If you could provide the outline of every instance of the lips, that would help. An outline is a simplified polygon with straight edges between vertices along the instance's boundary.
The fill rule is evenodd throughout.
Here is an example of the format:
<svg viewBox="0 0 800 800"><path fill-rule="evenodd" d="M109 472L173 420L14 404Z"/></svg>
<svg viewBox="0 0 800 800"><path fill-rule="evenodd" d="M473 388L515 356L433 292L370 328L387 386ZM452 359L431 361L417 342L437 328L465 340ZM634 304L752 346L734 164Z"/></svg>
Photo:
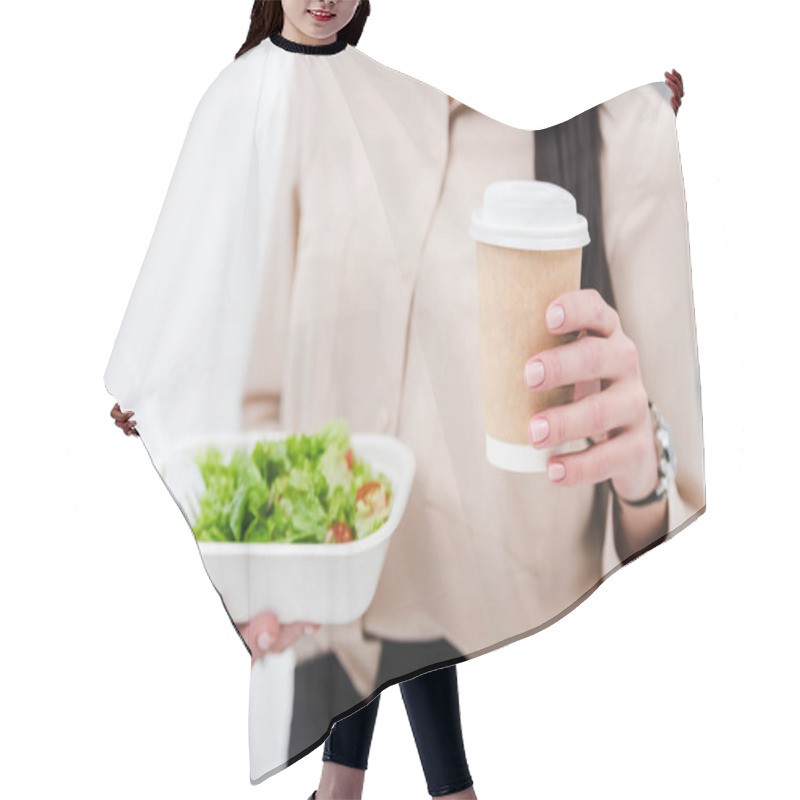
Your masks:
<svg viewBox="0 0 800 800"><path fill-rule="evenodd" d="M331 20L330 19L336 15L332 13L316 10L307 10L314 18L323 21Z"/></svg>

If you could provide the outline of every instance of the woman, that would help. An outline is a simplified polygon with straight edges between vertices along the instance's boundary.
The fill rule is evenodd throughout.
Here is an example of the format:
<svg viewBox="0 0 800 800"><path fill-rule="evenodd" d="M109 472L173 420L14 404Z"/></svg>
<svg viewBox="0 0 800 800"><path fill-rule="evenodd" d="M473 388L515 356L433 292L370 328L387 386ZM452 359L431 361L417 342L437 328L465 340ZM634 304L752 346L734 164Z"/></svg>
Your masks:
<svg viewBox="0 0 800 800"><path fill-rule="evenodd" d="M481 575L474 565L461 559L449 549L451 541L421 535L432 531L431 519L425 520L424 503L418 494L412 517L419 525L409 525L404 535L394 539L376 598L364 619L346 631L321 630L313 637L297 640L302 630L300 625L279 627L274 619L266 615L241 628L255 661L267 651L278 652L293 644L306 657L297 672L298 684L307 689L296 693L297 697L310 696L312 677L319 677L320 664L324 665L323 675L330 677L345 663L347 675L358 690L350 702L341 704L343 708L350 708L375 687L382 688L390 682L435 664L463 660L464 654L475 655L480 647L502 638L506 631L510 637L532 627L527 620L541 620L540 626L554 620L556 614L563 611L565 595L580 596L579 588L592 589L601 575L599 557L604 539L596 534L610 530L622 561L677 528L667 520L667 500L675 523L683 522L689 515L679 513L681 498L673 484L669 497L640 508L624 502L644 497L656 482L657 468L655 449L643 445L652 439L649 416L646 412L646 392L641 372L631 357L634 342L626 336L613 308L614 300L609 291L612 284L604 264L602 247L594 247L594 258L588 252L582 290L557 299L550 307L561 306L564 319L557 331L593 331L592 339L603 339L604 369L624 361L628 368L595 375L581 359L589 352L585 336L562 349L532 355L531 362L542 361L545 377L532 391L542 390L552 385L550 375L569 362L571 356L575 355L574 370L565 382L584 383L584 395L567 407L539 415L535 421L547 421L554 432L547 440L578 438L582 435L592 435L597 445L610 444L616 455L605 462L607 471L600 469L602 462L595 461L602 448L598 447L587 453L553 459L564 467L563 476L553 474L550 480L561 485L587 488L569 502L571 515L562 507L563 500L553 499L550 508L559 512L566 543L584 542L585 570L561 595L555 592L548 598L543 591L513 623L503 627L485 616L485 610L478 601L468 614L448 608L447 598L436 594L438 574L421 570L416 582L410 587L397 580L397 576L408 577L402 566L412 554L434 553L437 557L419 558L418 563L436 565L457 564L464 575ZM432 522L443 530L452 517L443 515L441 498L449 491L448 499L464 503L465 498L457 495L468 483L468 478L455 469L458 485L454 496L451 488L435 483L443 460L456 451L459 427L465 428L463 416L454 427L433 432L411 427L410 421L423 403L447 398L446 371L428 371L434 376L431 381L421 368L426 360L431 366L438 354L431 337L426 338L424 324L431 324L432 316L425 316L430 308L439 311L457 296L462 318L475 311L474 297L460 291L443 269L436 269L449 258L453 243L454 219L463 218L463 210L472 206L481 198L475 191L493 179L511 176L549 178L570 188L579 199L579 207L585 211L597 197L600 187L581 173L572 185L569 176L557 170L575 166L563 144L572 138L573 154L588 153L587 139L597 147L598 125L590 113L548 131L555 146L549 150L562 158L562 164L552 157L547 161L548 146L545 132L536 133L534 149L530 147L531 134L504 126L457 103L452 103L448 115L438 117L440 94L410 79L404 79L404 89L418 92L410 106L422 111L429 135L438 142L452 143L449 160L438 150L435 163L441 163L443 180L439 186L433 180L432 187L444 189L421 220L397 217L410 222L400 230L410 230L413 222L423 229L432 218L433 222L417 277L415 318L421 327L399 354L408 365L398 396L406 403L397 413L398 436L413 443L416 453L433 442L437 449L422 462L420 471L428 487L427 496L440 500ZM286 18L281 20L282 39L272 43L289 49L288 40L305 47L295 51L305 56L314 54L313 46L303 42L306 15L312 12L307 6L335 8L339 23L348 17L348 4L343 1L337 4L283 2ZM245 401L252 427L262 427L265 422L276 421L276 391L274 377L259 371L264 365L263 358L259 365L254 361L250 392ZM317 796L319 800L347 787L353 793L339 796L357 796L364 771L357 766L350 768L330 757L324 766L323 777ZM600 430L588 428L589 420L585 417L568 418L568 413L589 408L585 400L590 394L589 383L605 381L603 400L610 401L604 409L607 428ZM270 25L276 25L274 14L278 4L255 4L250 35L239 55L255 47L269 34ZM559 557L569 553L567 544L562 551L555 547L534 553L524 549L520 542L499 542L501 547L508 546L509 561L537 568L551 555L556 563ZM370 730L369 718L377 709L377 697L370 705L337 723L329 740L335 746L326 748L326 754L336 753L336 732L350 722L361 727L366 735L361 744L368 743ZM452 675L450 711L457 722L457 695L455 691L455 668L451 666L423 674L407 684ZM431 796L470 797L471 780L465 771L463 789L446 792L441 791L452 787L428 779ZM618 226L612 226L609 247L618 254L618 262L624 269L631 254L625 252L624 241L618 237ZM492 143L502 156L493 161L481 154L475 158L468 146L477 141ZM421 588L424 601L417 602L414 620L418 625L416 631L410 631L407 616L399 616L397 612L412 603ZM631 313L625 317L640 328L640 340L652 342L646 327L648 321L630 305ZM325 207L313 208L314 193L309 189L302 196L309 201L302 209L312 219L324 219ZM600 227L599 202L590 214L594 244L609 226ZM318 29L305 33L323 48L337 41L332 33L321 34ZM608 164L613 162L614 152L598 170L610 178L604 184L617 182L625 170L608 171ZM361 668L368 659L357 662L371 648L373 679L365 679ZM516 492L523 489L522 485L498 485L494 487L513 499L522 500ZM312 739L306 732L296 735L300 746L290 748L290 755L300 752L302 744ZM615 112L623 112L625 104L618 98L606 105ZM607 133L625 115L607 115ZM119 421L130 431L133 427L130 412ZM607 509L615 514L606 528L601 524ZM321 117L308 129L322 131L321 123L331 117ZM612 506L607 504L609 487L619 499ZM453 743L460 734L454 724L448 739ZM368 224L356 211L353 205L354 222ZM406 700L413 726L414 701ZM332 69L345 69L342 62L331 59ZM466 263L468 256L465 251L452 261ZM490 509L473 506L469 509L478 515ZM364 4L360 20L361 28L369 8ZM408 642L415 638L427 644L421 648ZM459 578L450 576L448 585L455 586ZM494 587L495 597L501 597L502 588ZM338 767L343 767L338 780L333 779ZM648 388L659 383L655 378L650 378ZM321 292L310 303L306 310L321 298ZM466 630L467 620L478 632ZM420 735L416 741L428 743L425 735ZM650 99L636 97L637 102L649 103ZM294 397L302 395L296 382ZM332 651L336 652L336 658L324 660ZM548 576L542 575L542 585L546 587ZM497 551L482 553L497 558ZM339 251L330 240L323 243ZM317 50L318 55L328 54L330 50ZM294 718L300 720L301 715L296 708ZM436 294L444 290L451 291L450 295ZM396 74L393 80L400 82L403 77ZM364 69L377 69L363 62ZM468 363L456 353L459 363ZM306 241L306 248L313 248L314 244ZM426 750L420 750L424 764ZM362 766L366 767L364 746ZM440 119L444 119L444 128L439 128ZM370 648L376 641L383 646ZM686 336L685 325L679 335ZM356 640L347 642L357 632ZM313 731L315 726L309 723L308 729ZM530 494L530 485L523 487ZM580 201L585 193L589 199ZM428 413L421 416L430 420ZM598 293L588 287L597 287Z"/></svg>

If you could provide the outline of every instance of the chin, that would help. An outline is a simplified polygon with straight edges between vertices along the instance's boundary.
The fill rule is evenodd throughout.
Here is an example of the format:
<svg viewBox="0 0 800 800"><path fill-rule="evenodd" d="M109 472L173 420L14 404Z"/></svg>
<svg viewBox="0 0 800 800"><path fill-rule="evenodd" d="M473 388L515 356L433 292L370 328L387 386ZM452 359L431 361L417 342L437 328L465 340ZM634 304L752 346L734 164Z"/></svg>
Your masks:
<svg viewBox="0 0 800 800"><path fill-rule="evenodd" d="M300 29L305 35L318 41L321 41L332 34L327 34L324 36L320 36L318 32L310 30L304 27ZM338 30L334 35L338 36Z"/></svg>

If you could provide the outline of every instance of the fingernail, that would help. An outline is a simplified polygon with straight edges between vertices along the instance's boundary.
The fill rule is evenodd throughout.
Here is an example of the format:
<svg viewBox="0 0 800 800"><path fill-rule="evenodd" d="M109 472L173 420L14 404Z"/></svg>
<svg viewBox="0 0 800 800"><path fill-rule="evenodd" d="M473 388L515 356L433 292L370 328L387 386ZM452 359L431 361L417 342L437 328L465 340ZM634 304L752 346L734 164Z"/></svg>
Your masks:
<svg viewBox="0 0 800 800"><path fill-rule="evenodd" d="M530 431L531 437L534 442L539 442L545 439L549 434L549 424L547 420L542 418L533 421L530 426Z"/></svg>
<svg viewBox="0 0 800 800"><path fill-rule="evenodd" d="M544 378L544 367L541 361L535 360L527 363L525 367L525 379L528 386L532 387L541 383Z"/></svg>
<svg viewBox="0 0 800 800"><path fill-rule="evenodd" d="M552 480L557 481L563 479L565 472L565 468L563 464L564 463L556 462L549 465L548 472L548 477Z"/></svg>
<svg viewBox="0 0 800 800"><path fill-rule="evenodd" d="M305 634L309 634L315 632L317 629L316 625L308 624L304 626L304 632Z"/></svg>
<svg viewBox="0 0 800 800"><path fill-rule="evenodd" d="M274 638L266 631L261 633L258 637L257 642L259 648L263 651L268 650L270 646L275 642Z"/></svg>
<svg viewBox="0 0 800 800"><path fill-rule="evenodd" d="M563 307L559 305L554 305L549 308L546 313L546 320L548 327L555 328L561 325L564 321L565 315Z"/></svg>

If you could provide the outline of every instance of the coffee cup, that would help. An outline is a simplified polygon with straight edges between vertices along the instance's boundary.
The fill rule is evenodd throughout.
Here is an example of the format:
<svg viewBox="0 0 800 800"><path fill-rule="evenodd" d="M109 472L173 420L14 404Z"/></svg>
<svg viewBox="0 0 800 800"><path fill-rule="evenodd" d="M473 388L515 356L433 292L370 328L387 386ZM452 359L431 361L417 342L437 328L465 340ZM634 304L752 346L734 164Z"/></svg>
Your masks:
<svg viewBox="0 0 800 800"><path fill-rule="evenodd" d="M577 333L554 335L545 326L545 312L549 304L564 292L581 289L581 267L583 247L590 242L587 220L577 212L575 196L562 187L549 182L530 180L502 180L486 186L482 207L473 211L469 233L476 242L478 289L481 385L487 460L496 467L515 472L544 472L551 456L583 449L589 444L585 438L550 448L534 448L527 433L531 417L546 409L573 401L574 384L545 391L530 390L524 382L524 366L536 353L576 339Z"/></svg>

